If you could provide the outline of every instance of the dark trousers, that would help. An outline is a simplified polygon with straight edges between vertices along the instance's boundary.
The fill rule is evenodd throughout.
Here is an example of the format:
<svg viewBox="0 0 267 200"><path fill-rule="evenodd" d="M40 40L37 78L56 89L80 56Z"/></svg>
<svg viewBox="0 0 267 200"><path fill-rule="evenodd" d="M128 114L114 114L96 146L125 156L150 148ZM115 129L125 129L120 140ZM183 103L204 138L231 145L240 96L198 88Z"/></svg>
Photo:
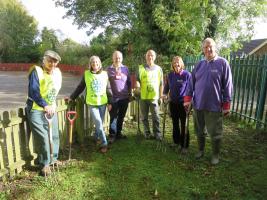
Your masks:
<svg viewBox="0 0 267 200"><path fill-rule="evenodd" d="M184 108L183 103L170 102L169 104L173 127L173 133L172 131L173 137L173 141L175 144L179 144L182 146L180 147L188 148L189 144L189 134L187 134L186 143L185 145L184 143L185 137L185 133L186 113Z"/></svg>
<svg viewBox="0 0 267 200"><path fill-rule="evenodd" d="M128 106L129 100L127 99L122 99L124 100L120 100L114 103L112 103L112 108L109 113L110 115L110 121L109 130L109 134L114 136L117 135L121 134L124 119Z"/></svg>

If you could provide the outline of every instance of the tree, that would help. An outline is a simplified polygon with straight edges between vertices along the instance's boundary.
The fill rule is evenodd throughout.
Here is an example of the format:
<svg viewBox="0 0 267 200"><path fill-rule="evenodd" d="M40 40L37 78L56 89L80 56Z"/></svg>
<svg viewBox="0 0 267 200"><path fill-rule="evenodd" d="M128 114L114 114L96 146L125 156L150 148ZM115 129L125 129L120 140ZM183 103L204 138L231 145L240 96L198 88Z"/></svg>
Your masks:
<svg viewBox="0 0 267 200"><path fill-rule="evenodd" d="M170 48L171 52L175 52L176 49L181 54L195 54L201 51L200 46L200 41L207 37L214 37L221 47L229 47L230 45L234 46L244 40L250 39L253 33L255 17L266 16L266 0L201 0L197 1L189 0L181 0L179 1L162 1L165 3L156 3L153 16L160 29L166 33L170 42Z"/></svg>
<svg viewBox="0 0 267 200"><path fill-rule="evenodd" d="M129 41L138 48L151 47L162 54L168 55L177 54L181 55L196 54L201 53L201 41L208 36L213 37L221 43L228 46L249 38L252 36L255 17L266 16L266 0L201 0L197 1L193 0L132 0L115 0L111 1L107 0L94 0L90 1L82 0L77 1L73 0L56 0L57 5L63 6L68 10L66 15L74 17L76 23L81 27L90 27L89 34L97 28L111 26L120 30L130 36Z"/></svg>
<svg viewBox="0 0 267 200"><path fill-rule="evenodd" d="M15 0L0 0L0 62L32 62L38 60L39 56L38 43L36 39L38 34L37 26L37 22L35 21L33 17L29 16L26 11L22 4Z"/></svg>
<svg viewBox="0 0 267 200"><path fill-rule="evenodd" d="M89 48L90 47L79 44L74 41L70 39L65 39L64 41L60 42L60 43L57 48L58 53L60 54L62 59L61 63L75 65L87 66L88 64L89 59L88 56L89 52Z"/></svg>
<svg viewBox="0 0 267 200"><path fill-rule="evenodd" d="M59 41L56 34L56 31L52 29L48 29L47 27L44 27L41 33L40 51L40 52L42 56L44 52L49 49L52 50L57 51L57 49L59 45L60 42Z"/></svg>
<svg viewBox="0 0 267 200"><path fill-rule="evenodd" d="M207 32L206 30L205 36L215 37L220 44L223 48L231 46L231 50L237 50L240 46L241 42L246 40L250 40L254 33L254 26L255 22L258 17L263 17L263 18L267 16L267 1L265 0L211 0L208 5L206 11L208 15L209 22Z"/></svg>
<svg viewBox="0 0 267 200"><path fill-rule="evenodd" d="M74 16L74 22L80 27L89 27L88 33L91 34L96 28L101 27L105 28L111 26L114 28L124 28L126 27L131 28L134 23L133 22L136 18L136 13L135 13L138 0L111 0L113 1L107 0L93 0L89 1L83 0L78 1L74 0L56 0L56 5L62 6L66 8L67 10L66 16Z"/></svg>

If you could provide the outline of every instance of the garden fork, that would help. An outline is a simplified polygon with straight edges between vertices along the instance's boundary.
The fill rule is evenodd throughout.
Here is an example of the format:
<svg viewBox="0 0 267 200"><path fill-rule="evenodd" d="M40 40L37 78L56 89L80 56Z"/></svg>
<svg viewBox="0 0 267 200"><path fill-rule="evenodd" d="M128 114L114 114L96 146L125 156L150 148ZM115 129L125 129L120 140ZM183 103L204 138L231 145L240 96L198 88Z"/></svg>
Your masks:
<svg viewBox="0 0 267 200"><path fill-rule="evenodd" d="M45 113L45 117L48 122L48 139L49 143L50 157L50 164L52 164L52 168L54 172L55 170L55 162L53 160L53 141L52 128L52 124L53 116L55 115L52 115ZM56 162L57 171L59 171L58 165ZM47 174L45 174L45 177L47 177Z"/></svg>
<svg viewBox="0 0 267 200"><path fill-rule="evenodd" d="M163 117L163 127L162 136L162 140L158 141L157 146L157 150L161 150L162 152L166 152L166 147L167 143L165 139L165 134L166 120L168 108L168 104L169 102L166 98L166 101L164 98L163 103L164 112Z"/></svg>
<svg viewBox="0 0 267 200"><path fill-rule="evenodd" d="M136 139L136 143L140 143L141 142L142 134L140 127L140 99L139 97L135 98L137 99L137 132Z"/></svg>
<svg viewBox="0 0 267 200"><path fill-rule="evenodd" d="M182 153L186 153L187 151L186 149L188 145L187 145L189 142L189 138L188 140L189 136L189 121L190 113L192 108L191 104L190 104L186 113L186 117L185 128L184 139L183 144Z"/></svg>

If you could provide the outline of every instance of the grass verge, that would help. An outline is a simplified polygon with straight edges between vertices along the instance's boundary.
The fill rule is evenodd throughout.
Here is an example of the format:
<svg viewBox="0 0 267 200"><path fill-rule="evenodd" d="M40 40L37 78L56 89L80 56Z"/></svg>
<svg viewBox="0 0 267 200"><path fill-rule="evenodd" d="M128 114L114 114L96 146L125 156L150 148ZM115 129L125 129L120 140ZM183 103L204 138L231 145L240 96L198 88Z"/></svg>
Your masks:
<svg viewBox="0 0 267 200"><path fill-rule="evenodd" d="M210 139L208 136L204 159L199 160L195 160L194 155L197 150L196 138L190 129L191 138L190 145L190 149L187 155L183 155L179 153L178 148L172 148L167 145L166 152L158 149L156 140L143 140L139 143L136 143L136 123L131 123L125 124L124 131L127 135L128 139L122 140L118 140L110 146L109 150L106 154L102 154L97 151L96 146L90 141L85 141L84 146L75 146L72 157L77 160L60 169L60 171L46 181L43 177L38 176L37 172L25 170L24 172L8 183L1 183L0 188L0 199L73 199L130 200L144 200L157 199L168 200L191 199L235 199L250 200L267 199L267 161L266 157L267 147L267 132L258 132L232 119L225 120L224 131L224 137L220 163L216 166L211 166L210 161L211 152L210 143ZM171 132L172 128L170 119L167 119L166 138L170 145L172 140Z"/></svg>

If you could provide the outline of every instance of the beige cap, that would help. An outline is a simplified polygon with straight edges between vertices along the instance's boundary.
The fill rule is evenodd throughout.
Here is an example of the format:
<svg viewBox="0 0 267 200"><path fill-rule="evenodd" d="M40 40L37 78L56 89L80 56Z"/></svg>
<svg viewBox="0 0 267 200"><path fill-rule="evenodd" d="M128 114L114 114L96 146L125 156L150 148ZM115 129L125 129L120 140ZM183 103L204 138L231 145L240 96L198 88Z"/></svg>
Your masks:
<svg viewBox="0 0 267 200"><path fill-rule="evenodd" d="M45 50L44 56L48 56L55 59L59 61L61 61L61 58L58 53L55 52L51 50L47 50L46 52Z"/></svg>

